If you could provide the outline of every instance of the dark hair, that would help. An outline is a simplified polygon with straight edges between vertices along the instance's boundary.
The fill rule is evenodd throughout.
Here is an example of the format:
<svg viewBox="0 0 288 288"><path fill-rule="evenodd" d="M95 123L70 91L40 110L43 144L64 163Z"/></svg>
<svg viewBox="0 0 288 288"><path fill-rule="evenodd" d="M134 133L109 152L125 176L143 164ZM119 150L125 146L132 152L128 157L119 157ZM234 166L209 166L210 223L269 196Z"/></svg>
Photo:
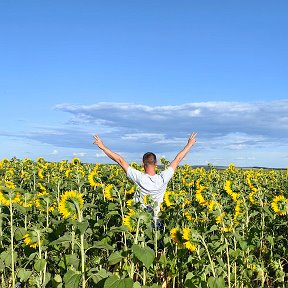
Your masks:
<svg viewBox="0 0 288 288"><path fill-rule="evenodd" d="M156 156L154 153L150 152L146 152L143 156L143 161L144 165L155 165L157 161Z"/></svg>

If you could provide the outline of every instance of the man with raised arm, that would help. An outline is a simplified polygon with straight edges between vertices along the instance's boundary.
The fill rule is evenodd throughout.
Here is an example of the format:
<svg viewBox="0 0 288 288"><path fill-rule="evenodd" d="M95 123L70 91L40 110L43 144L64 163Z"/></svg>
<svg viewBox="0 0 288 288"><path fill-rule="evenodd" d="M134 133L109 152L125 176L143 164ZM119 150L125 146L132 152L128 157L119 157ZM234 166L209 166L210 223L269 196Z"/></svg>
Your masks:
<svg viewBox="0 0 288 288"><path fill-rule="evenodd" d="M148 152L143 155L143 165L145 173L142 172L133 168L127 163L123 157L116 153L112 151L107 147L103 143L99 136L97 135L94 136L95 140L93 144L97 145L106 155L121 166L126 173L128 178L134 182L138 188L139 194L139 200L142 204L145 197L148 193L157 204L157 206L154 212L156 217L160 209L160 205L163 201L163 198L169 181L172 177L177 167L181 161L187 154L190 150L192 146L196 143L196 136L197 134L193 132L188 139L188 141L184 148L177 154L175 158L170 164L168 168L156 175L157 160L155 154L151 152Z"/></svg>

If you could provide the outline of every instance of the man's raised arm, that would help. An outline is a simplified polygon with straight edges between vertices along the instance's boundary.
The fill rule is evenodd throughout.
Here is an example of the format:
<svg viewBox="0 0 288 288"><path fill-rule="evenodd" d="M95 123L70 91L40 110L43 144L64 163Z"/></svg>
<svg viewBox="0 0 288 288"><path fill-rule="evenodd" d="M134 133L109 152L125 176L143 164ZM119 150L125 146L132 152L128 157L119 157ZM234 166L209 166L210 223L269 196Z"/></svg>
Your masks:
<svg viewBox="0 0 288 288"><path fill-rule="evenodd" d="M109 158L116 162L122 167L125 172L127 172L129 165L124 159L123 157L116 153L112 151L107 147L104 145L102 141L98 135L95 135L93 136L95 140L93 143L94 144L98 146Z"/></svg>
<svg viewBox="0 0 288 288"><path fill-rule="evenodd" d="M187 154L190 150L192 146L196 143L196 135L197 135L194 131L190 136L187 143L183 149L177 154L174 160L170 163L170 167L172 167L174 171L175 171L177 167L181 161Z"/></svg>

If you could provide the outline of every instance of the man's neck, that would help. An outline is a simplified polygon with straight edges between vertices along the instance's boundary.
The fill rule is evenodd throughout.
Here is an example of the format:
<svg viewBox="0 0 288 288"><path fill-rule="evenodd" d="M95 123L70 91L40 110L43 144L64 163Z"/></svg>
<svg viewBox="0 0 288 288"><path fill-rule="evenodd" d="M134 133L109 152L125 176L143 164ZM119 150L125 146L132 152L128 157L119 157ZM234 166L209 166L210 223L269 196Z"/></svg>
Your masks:
<svg viewBox="0 0 288 288"><path fill-rule="evenodd" d="M154 176L156 174L155 171L155 166L152 166L148 165L144 167L145 173L151 176Z"/></svg>

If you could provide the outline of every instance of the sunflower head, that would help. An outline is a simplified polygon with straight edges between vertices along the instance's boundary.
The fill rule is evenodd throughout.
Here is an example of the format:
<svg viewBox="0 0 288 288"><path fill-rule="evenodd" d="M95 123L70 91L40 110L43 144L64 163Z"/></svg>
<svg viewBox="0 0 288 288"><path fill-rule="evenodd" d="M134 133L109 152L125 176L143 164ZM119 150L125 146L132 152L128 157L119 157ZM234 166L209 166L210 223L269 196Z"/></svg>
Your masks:
<svg viewBox="0 0 288 288"><path fill-rule="evenodd" d="M184 247L188 249L188 250L192 252L196 251L198 242L199 242L198 239L196 232L191 229L192 228L185 227L184 229L183 227L182 234L183 232Z"/></svg>
<svg viewBox="0 0 288 288"><path fill-rule="evenodd" d="M9 189L6 185L1 187L0 188L0 204L4 205L5 206L9 206L10 204L10 199L12 203L18 203L21 201L20 196L21 196L19 192Z"/></svg>
<svg viewBox="0 0 288 288"><path fill-rule="evenodd" d="M126 190L126 194L130 195L134 194L134 193L136 189L135 185L133 185L130 189Z"/></svg>
<svg viewBox="0 0 288 288"><path fill-rule="evenodd" d="M81 165L81 162L79 158L76 157L71 160L71 164L75 166Z"/></svg>
<svg viewBox="0 0 288 288"><path fill-rule="evenodd" d="M128 227L130 232L135 231L137 221L136 216L136 212L134 210L130 208L127 213L123 218L123 224Z"/></svg>
<svg viewBox="0 0 288 288"><path fill-rule="evenodd" d="M183 233L181 229L176 227L170 230L170 237L171 239L175 244L180 246L181 248L183 244Z"/></svg>
<svg viewBox="0 0 288 288"><path fill-rule="evenodd" d="M105 198L110 201L114 201L116 199L113 192L113 186L112 184L108 184L104 189L103 193L104 193Z"/></svg>
<svg viewBox="0 0 288 288"><path fill-rule="evenodd" d="M175 204L172 199L173 193L174 192L166 191L164 195L164 203L165 203L167 207L169 207Z"/></svg>
<svg viewBox="0 0 288 288"><path fill-rule="evenodd" d="M271 206L274 211L277 215L284 216L288 214L288 199L287 199L282 195L278 195L280 196L276 196L273 200Z"/></svg>
<svg viewBox="0 0 288 288"><path fill-rule="evenodd" d="M24 243L28 246L33 248L36 249L39 243L38 242L38 235L36 231L34 230L32 230L30 231L23 236ZM42 239L40 242L41 245L42 241Z"/></svg>
<svg viewBox="0 0 288 288"><path fill-rule="evenodd" d="M101 186L101 183L98 181L101 179L99 179L97 171L95 171L93 170L90 174L89 172L88 179L89 183L91 187L96 187Z"/></svg>
<svg viewBox="0 0 288 288"><path fill-rule="evenodd" d="M59 212L62 214L64 218L68 218L71 217L75 219L76 219L82 209L84 205L84 202L82 194L76 191L70 190L71 191L66 191L61 197L59 204Z"/></svg>

